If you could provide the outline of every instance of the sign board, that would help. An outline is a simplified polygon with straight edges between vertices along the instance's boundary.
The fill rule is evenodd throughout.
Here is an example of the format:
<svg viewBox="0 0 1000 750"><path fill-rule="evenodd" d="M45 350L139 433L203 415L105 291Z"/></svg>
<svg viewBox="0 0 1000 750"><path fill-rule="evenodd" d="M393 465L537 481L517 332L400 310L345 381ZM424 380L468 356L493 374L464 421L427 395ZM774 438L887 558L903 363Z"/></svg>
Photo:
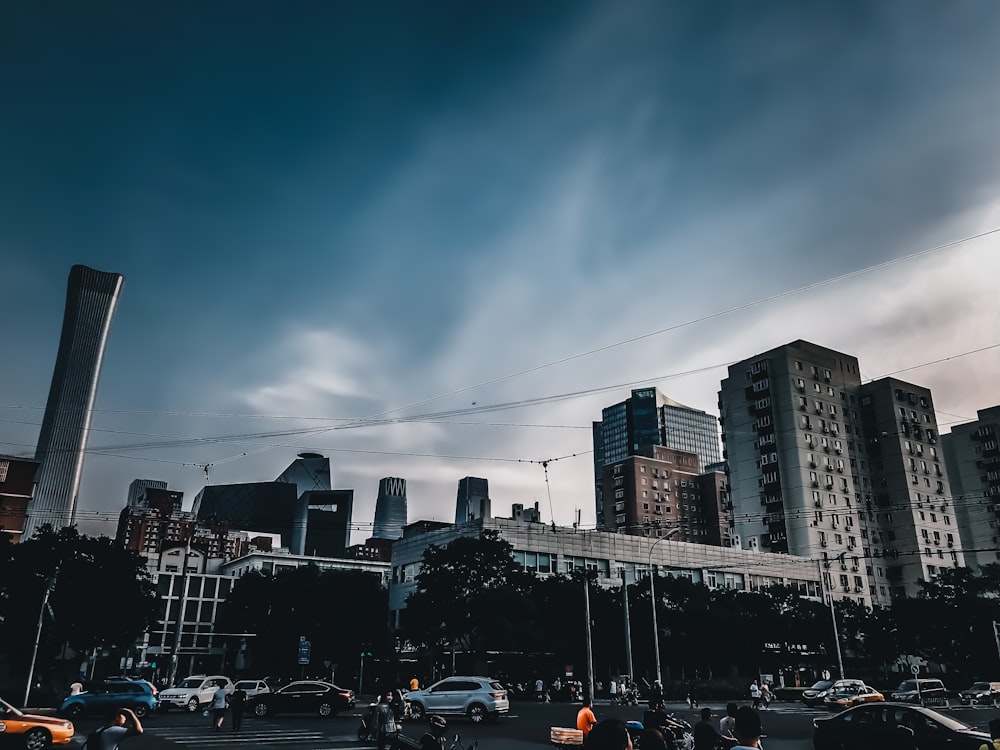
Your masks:
<svg viewBox="0 0 1000 750"><path fill-rule="evenodd" d="M306 640L304 636L301 636L298 646L298 665L307 665L310 663L311 649L311 641Z"/></svg>
<svg viewBox="0 0 1000 750"><path fill-rule="evenodd" d="M915 665L911 665L910 669L911 673L915 676L919 675L920 671L920 669L919 665L913 664Z"/></svg>

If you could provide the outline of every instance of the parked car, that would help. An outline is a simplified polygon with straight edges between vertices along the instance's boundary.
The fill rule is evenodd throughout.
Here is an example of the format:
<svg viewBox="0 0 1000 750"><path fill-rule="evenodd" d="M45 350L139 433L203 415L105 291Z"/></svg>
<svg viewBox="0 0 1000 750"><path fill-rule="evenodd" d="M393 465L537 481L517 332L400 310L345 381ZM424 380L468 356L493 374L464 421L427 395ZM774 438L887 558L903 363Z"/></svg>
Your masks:
<svg viewBox="0 0 1000 750"><path fill-rule="evenodd" d="M824 700L824 705L831 710L841 710L865 703L878 702L884 701L884 696L878 691L863 683L859 685L846 685L830 688Z"/></svg>
<svg viewBox="0 0 1000 750"><path fill-rule="evenodd" d="M814 750L880 750L900 746L914 746L924 750L976 750L990 739L989 735L931 709L903 704L878 703L856 706L828 718L817 718L813 720L814 733L813 744Z"/></svg>
<svg viewBox="0 0 1000 750"><path fill-rule="evenodd" d="M87 691L66 697L59 708L59 714L75 718L93 714L105 715L114 708L131 708L140 719L158 707L158 701L150 684L145 681L122 679L109 679L91 685Z"/></svg>
<svg viewBox="0 0 1000 750"><path fill-rule="evenodd" d="M829 690L834 684L834 680L819 680L800 694L800 699L807 707L814 707L822 704Z"/></svg>
<svg viewBox="0 0 1000 750"><path fill-rule="evenodd" d="M177 686L160 691L158 696L160 708L164 711L174 708L184 709L190 712L194 712L210 704L216 691L220 686L225 688L230 695L233 691L233 683L229 678L223 675L193 675L183 679Z"/></svg>
<svg viewBox="0 0 1000 750"><path fill-rule="evenodd" d="M485 719L494 720L509 711L509 702L506 689L497 681L489 677L469 676L454 676L442 680L422 690L408 692L406 698L410 703L412 716L418 719L428 714L463 715L477 723Z"/></svg>
<svg viewBox="0 0 1000 750"><path fill-rule="evenodd" d="M255 716L260 717L281 713L313 713L323 717L332 716L342 711L353 709L355 705L355 696L353 690L342 688L334 684L321 681L307 680L292 682L271 692L259 694L249 702L249 709Z"/></svg>
<svg viewBox="0 0 1000 750"><path fill-rule="evenodd" d="M262 694L271 692L271 688L264 679L257 680L251 679L237 681L234 686L234 690L244 690L248 699L253 698Z"/></svg>
<svg viewBox="0 0 1000 750"><path fill-rule="evenodd" d="M1000 682L987 682L979 681L959 693L959 699L962 704L986 704L997 703L1000 698Z"/></svg>
<svg viewBox="0 0 1000 750"><path fill-rule="evenodd" d="M71 742L75 732L73 723L65 718L27 714L0 698L0 737L21 738L26 750L43 750L51 745L64 745Z"/></svg>
<svg viewBox="0 0 1000 750"><path fill-rule="evenodd" d="M948 706L948 692L941 680L931 678L905 679L890 696L892 700L905 703L915 703L925 705L932 705Z"/></svg>

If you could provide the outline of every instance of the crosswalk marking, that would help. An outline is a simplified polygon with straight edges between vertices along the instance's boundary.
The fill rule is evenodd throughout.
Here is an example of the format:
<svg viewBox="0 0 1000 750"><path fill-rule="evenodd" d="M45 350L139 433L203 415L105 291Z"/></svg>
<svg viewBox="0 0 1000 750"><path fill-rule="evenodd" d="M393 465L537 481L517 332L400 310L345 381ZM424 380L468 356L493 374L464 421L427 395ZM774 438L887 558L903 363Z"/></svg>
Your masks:
<svg viewBox="0 0 1000 750"><path fill-rule="evenodd" d="M186 727L150 729L146 732L175 744L201 748L212 746L235 746L256 745L264 743L271 745L289 745L307 742L339 743L356 741L356 733L340 733L333 735L325 732L272 725L268 727L241 730L237 732L227 729L217 732Z"/></svg>

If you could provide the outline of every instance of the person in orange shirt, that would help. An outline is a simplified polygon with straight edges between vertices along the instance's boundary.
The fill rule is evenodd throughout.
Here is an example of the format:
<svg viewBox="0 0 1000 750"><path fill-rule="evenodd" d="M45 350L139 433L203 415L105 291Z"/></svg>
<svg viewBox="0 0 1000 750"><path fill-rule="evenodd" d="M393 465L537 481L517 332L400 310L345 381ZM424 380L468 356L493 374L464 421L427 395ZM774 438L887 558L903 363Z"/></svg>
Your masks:
<svg viewBox="0 0 1000 750"><path fill-rule="evenodd" d="M597 722L596 717L592 709L592 699L588 696L584 696L583 704L577 715L577 727L583 734L585 740L592 728Z"/></svg>

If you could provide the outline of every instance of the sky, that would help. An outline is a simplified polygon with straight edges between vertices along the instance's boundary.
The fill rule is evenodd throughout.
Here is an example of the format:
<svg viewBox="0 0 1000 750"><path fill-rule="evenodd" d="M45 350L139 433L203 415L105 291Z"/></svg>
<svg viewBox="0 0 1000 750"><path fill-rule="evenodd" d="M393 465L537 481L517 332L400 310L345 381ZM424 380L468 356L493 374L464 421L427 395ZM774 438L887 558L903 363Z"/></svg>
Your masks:
<svg viewBox="0 0 1000 750"><path fill-rule="evenodd" d="M511 503L538 504L543 520L594 527L591 423L636 387L654 385L674 400L714 414L726 365L799 338L858 356L866 380L890 374L932 389L942 432L1000 401L1000 139L1000 5L990 0L683 2L250 2L38 3L8 0L0 27L0 195L0 453L32 457L54 366L70 267L78 263L125 276L101 377L77 512L81 531L112 535L132 479L163 479L190 504L203 485L274 480L301 450L329 455L336 488L354 488L355 544L370 532L379 478L406 478L409 519L453 520L458 480L467 475L488 478L495 516L509 515Z"/></svg>

